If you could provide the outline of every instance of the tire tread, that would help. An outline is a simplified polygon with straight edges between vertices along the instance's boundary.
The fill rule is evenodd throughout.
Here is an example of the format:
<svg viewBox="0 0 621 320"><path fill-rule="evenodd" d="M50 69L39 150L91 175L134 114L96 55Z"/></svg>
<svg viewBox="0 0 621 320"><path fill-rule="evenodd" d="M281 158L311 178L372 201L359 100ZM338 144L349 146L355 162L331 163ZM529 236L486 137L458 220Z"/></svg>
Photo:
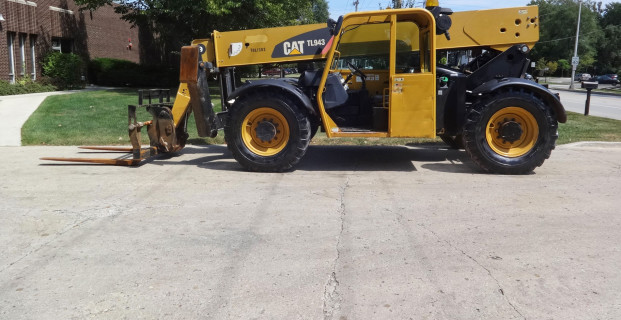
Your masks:
<svg viewBox="0 0 621 320"><path fill-rule="evenodd" d="M504 90L490 94L489 96L473 104L473 107L467 117L463 132L464 146L472 161L485 171L488 172L504 174L524 174L532 172L534 169L542 165L546 159L550 157L552 151L555 147L558 136L558 123L553 113L553 109L548 106L543 99L539 97L533 92L521 89L509 88ZM500 100L514 98L522 99L531 101L539 111L541 111L545 119L546 129L546 136L533 147L535 150L530 152L525 155L517 158L526 157L524 162L517 165L509 165L493 161L485 154L486 150L481 147L482 142L477 142L477 130L479 130L481 125L486 126L488 120L483 118L487 110Z"/></svg>

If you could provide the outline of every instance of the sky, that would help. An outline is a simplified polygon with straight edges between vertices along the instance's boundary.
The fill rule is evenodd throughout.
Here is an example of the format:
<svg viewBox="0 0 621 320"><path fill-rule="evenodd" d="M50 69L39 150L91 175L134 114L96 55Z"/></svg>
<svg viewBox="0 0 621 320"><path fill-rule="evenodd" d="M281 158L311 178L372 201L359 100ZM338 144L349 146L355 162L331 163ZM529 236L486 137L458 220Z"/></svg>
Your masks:
<svg viewBox="0 0 621 320"><path fill-rule="evenodd" d="M471 0L467 1L463 0L439 0L440 6L449 8L455 11L462 11L488 9L524 6L528 4L531 0ZM330 15L331 18L336 20L340 15L355 11L354 0L328 0ZM358 10L361 11L378 10L380 2L383 7L392 2L389 0L359 0ZM416 0L417 7L423 7L425 0ZM604 5L611 2L617 2L620 0L597 0L603 2Z"/></svg>

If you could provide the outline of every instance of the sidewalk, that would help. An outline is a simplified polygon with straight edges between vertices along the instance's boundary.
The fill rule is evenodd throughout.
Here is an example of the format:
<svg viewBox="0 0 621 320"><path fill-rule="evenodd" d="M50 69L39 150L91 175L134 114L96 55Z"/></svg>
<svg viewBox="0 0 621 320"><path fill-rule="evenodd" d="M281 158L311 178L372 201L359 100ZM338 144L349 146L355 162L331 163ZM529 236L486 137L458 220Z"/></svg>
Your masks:
<svg viewBox="0 0 621 320"><path fill-rule="evenodd" d="M0 96L0 128L2 128L2 133L0 133L0 146L21 146L21 128L30 116L48 96L68 94L84 91L103 90L113 89L112 88L102 87L90 87L80 90L60 91L28 94L5 96Z"/></svg>

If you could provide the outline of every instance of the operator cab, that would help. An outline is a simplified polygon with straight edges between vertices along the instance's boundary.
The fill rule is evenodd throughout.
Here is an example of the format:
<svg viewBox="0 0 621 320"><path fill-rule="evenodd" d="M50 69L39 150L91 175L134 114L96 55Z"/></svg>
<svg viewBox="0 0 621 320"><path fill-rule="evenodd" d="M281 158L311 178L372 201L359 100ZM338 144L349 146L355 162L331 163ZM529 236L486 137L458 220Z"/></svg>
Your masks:
<svg viewBox="0 0 621 320"><path fill-rule="evenodd" d="M317 94L325 111L323 122L324 129L337 137L340 133L357 132L380 133L374 136L390 136L423 132L423 136L435 136L435 71L431 63L435 58L435 38L433 17L428 11L422 9L388 10L350 14L344 17L340 31L335 37L335 44L328 55L326 66L329 70L323 88L321 84L322 70L304 71L299 80L299 86L317 85L319 90Z"/></svg>

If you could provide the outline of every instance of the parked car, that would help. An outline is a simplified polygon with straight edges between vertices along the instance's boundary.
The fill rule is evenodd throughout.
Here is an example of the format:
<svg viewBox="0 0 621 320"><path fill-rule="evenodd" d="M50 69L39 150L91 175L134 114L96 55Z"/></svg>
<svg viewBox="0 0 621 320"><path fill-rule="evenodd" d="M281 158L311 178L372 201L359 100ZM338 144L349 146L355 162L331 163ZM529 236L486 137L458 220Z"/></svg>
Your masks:
<svg viewBox="0 0 621 320"><path fill-rule="evenodd" d="M535 80L531 74L527 73L524 74L524 79L528 80L535 81Z"/></svg>
<svg viewBox="0 0 621 320"><path fill-rule="evenodd" d="M587 81L591 79L593 77L590 74L586 73L579 73L575 75L574 80L575 81Z"/></svg>
<svg viewBox="0 0 621 320"><path fill-rule="evenodd" d="M612 78L614 80L618 80L618 75L616 74L606 74L606 76L608 76Z"/></svg>
<svg viewBox="0 0 621 320"><path fill-rule="evenodd" d="M621 80L615 79L614 79L608 75L603 75L593 78L594 81L596 81L601 84L608 84L619 85L620 81Z"/></svg>

